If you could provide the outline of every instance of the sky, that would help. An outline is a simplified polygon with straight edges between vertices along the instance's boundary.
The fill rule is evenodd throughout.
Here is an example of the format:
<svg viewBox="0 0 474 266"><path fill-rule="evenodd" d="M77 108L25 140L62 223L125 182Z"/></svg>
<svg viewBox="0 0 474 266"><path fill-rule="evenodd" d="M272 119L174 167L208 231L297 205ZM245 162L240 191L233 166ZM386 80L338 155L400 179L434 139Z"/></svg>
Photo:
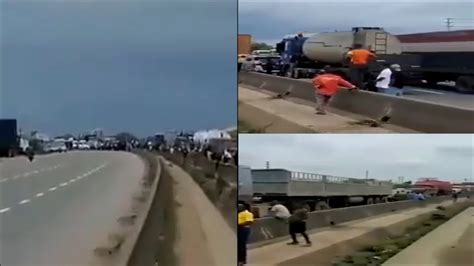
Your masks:
<svg viewBox="0 0 474 266"><path fill-rule="evenodd" d="M349 30L353 27L361 26L378 27L383 27L388 31L395 34L446 30L445 18L464 19L462 20L453 20L453 29L459 29L474 28L474 2L470 0L447 1L435 0L401 0L397 1L353 0L336 0L330 1L308 0L239 0L239 33L251 34L255 41L266 42L270 44L274 44L280 41L286 35L301 32L325 32Z"/></svg>
<svg viewBox="0 0 474 266"><path fill-rule="evenodd" d="M400 176L404 177L404 181L410 180L414 181L421 177L435 177L443 180L458 181L468 180L473 181L474 173L474 135L470 134L330 134L239 134L239 164L249 166L255 169L264 169L267 160L272 168L283 168L288 170L356 178L365 178L366 169L369 171L369 178L397 181Z"/></svg>
<svg viewBox="0 0 474 266"><path fill-rule="evenodd" d="M51 134L78 133L102 127L107 134L128 131L143 137L167 129L196 130L200 129L225 128L236 124L236 65L237 5L235 0L210 1L186 0L177 1L161 0L122 0L118 1L74 0L47 1L43 0L0 0L0 75L0 118L17 118L23 131L36 130Z"/></svg>

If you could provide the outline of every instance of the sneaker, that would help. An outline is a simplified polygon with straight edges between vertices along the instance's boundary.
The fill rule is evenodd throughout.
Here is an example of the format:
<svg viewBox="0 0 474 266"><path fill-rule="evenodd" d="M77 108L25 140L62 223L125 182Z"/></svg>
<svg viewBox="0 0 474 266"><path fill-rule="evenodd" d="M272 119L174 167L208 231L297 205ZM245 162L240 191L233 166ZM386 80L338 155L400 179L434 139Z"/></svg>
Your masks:
<svg viewBox="0 0 474 266"><path fill-rule="evenodd" d="M317 111L316 114L319 115L326 115L326 112L322 111Z"/></svg>
<svg viewBox="0 0 474 266"><path fill-rule="evenodd" d="M291 243L287 243L287 245L297 245L300 243L298 242L289 242Z"/></svg>
<svg viewBox="0 0 474 266"><path fill-rule="evenodd" d="M308 243L307 243L303 246L307 247L311 247L312 245L312 243L310 242Z"/></svg>

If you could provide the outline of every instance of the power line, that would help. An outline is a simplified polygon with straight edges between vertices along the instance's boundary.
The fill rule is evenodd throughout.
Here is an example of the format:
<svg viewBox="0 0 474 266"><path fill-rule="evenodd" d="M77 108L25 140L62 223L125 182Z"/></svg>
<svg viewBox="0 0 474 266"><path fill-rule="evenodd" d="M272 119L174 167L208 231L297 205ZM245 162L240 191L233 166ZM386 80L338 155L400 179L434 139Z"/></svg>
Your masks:
<svg viewBox="0 0 474 266"><path fill-rule="evenodd" d="M464 27L474 26L474 19L458 18L446 18L445 21L446 26L448 31L449 31L453 28Z"/></svg>

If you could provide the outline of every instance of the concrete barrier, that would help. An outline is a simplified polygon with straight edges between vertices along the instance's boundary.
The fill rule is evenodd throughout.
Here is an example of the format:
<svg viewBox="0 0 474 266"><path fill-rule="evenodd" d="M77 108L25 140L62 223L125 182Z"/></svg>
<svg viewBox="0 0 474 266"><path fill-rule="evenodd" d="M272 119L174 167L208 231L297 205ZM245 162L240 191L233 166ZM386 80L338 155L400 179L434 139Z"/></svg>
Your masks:
<svg viewBox="0 0 474 266"><path fill-rule="evenodd" d="M350 92L345 90L341 90L330 103L330 107L344 111L353 113L365 116L369 118L378 120L384 117L388 117L388 123L409 129L422 132L431 133L474 133L474 110L453 107L416 100L397 97L365 91ZM277 93L281 93L287 91L291 91L291 96L297 98L314 101L314 89L310 82L263 74L247 72L241 72L239 75L239 81L243 84Z"/></svg>
<svg viewBox="0 0 474 266"><path fill-rule="evenodd" d="M424 201L412 201L412 200L360 206L327 210L323 211L318 211L310 213L307 222L307 229L310 230L316 229L351 221L370 217L386 213L408 209L408 208L421 207L429 204L441 202L450 198L447 196L431 198ZM252 228L252 232L248 243L256 243L288 235L288 225L283 221L278 220L274 218L261 218L256 221Z"/></svg>

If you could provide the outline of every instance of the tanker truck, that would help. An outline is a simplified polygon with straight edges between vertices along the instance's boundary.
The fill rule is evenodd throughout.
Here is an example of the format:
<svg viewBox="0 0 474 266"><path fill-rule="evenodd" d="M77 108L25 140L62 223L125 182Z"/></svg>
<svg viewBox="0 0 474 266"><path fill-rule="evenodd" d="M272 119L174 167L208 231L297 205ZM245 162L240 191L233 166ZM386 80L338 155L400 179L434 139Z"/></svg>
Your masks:
<svg viewBox="0 0 474 266"><path fill-rule="evenodd" d="M281 42L276 45L277 51L281 56L280 71L280 75L286 76L292 78L311 78L320 69L327 65L337 68L348 79L348 74L347 69L349 62L345 57L354 44L361 44L363 47L372 51L377 55L377 59L369 65L369 71L375 76L382 68L383 63L394 64L398 64L408 73L410 69L419 67L421 60L420 56L416 55L403 55L401 42L393 35L378 27L356 27L349 31L334 32L292 35L286 36Z"/></svg>
<svg viewBox="0 0 474 266"><path fill-rule="evenodd" d="M375 204L388 201L388 196L392 194L393 183L386 181L380 181L373 179L359 179L311 173L296 172L283 169L257 169L251 170L252 184L252 190L254 202L265 204L276 200L284 204L290 210L294 209L295 204L305 203L311 211L350 206L354 205Z"/></svg>

